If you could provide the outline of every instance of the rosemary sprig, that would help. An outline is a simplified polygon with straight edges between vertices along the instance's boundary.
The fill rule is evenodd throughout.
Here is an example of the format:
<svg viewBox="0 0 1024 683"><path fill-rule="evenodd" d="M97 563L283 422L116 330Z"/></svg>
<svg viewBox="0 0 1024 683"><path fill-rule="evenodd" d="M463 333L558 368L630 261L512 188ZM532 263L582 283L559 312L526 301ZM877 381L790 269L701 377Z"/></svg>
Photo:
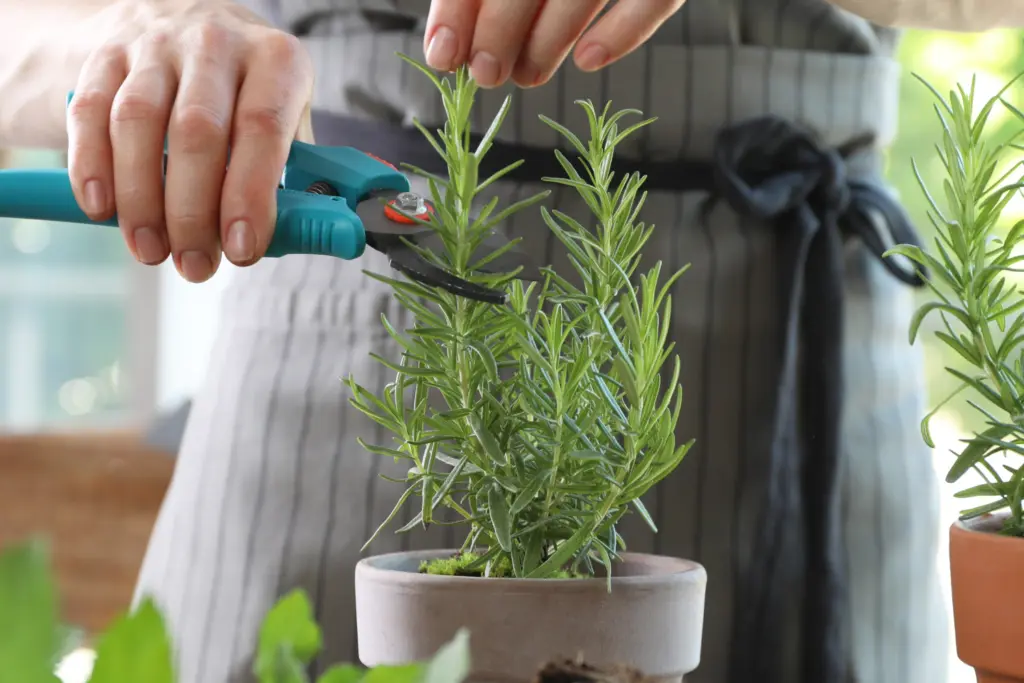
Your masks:
<svg viewBox="0 0 1024 683"><path fill-rule="evenodd" d="M617 179L611 169L616 145L649 120L620 129L621 120L640 112L600 110L582 101L591 133L586 143L551 119L541 118L567 140L579 158L557 155L566 176L546 180L573 188L591 209L592 230L568 215L541 209L542 219L566 248L575 273L559 273L547 267L542 285L518 282L514 273L481 275L471 265L489 257L483 237L502 220L542 200L545 192L499 210L495 198L476 217L472 207L495 178L479 179L478 169L508 110L508 98L478 148L469 149L469 120L477 87L463 70L444 80L412 61L440 91L447 119L441 131L421 130L448 165L448 179L428 177L437 212L430 222L442 238L445 253L426 255L463 278L506 289L510 300L505 308L474 302L409 282L382 277L415 319L411 328L400 332L385 319L383 323L404 353L400 362L377 358L397 375L380 397L350 379L354 405L394 435L391 446L365 445L374 454L409 460L405 491L383 529L410 498L419 497L421 511L400 532L431 524L440 506L451 508L468 530L463 550L472 551L482 574L535 578L594 573L599 564L610 570L624 544L616 524L631 510L655 527L639 498L677 466L692 443L677 444L675 433L681 407L679 364L668 342L671 290L682 270L661 282L661 263L638 275L641 250L654 228L637 220L644 201L643 178L635 174Z"/></svg>
<svg viewBox="0 0 1024 683"><path fill-rule="evenodd" d="M967 369L946 368L960 382L957 390L922 420L922 436L934 448L928 422L950 399L967 389L973 397L968 403L984 416L986 428L965 441L945 479L952 484L970 470L978 471L986 483L958 491L957 498L992 497L997 499L962 512L965 520L1005 509L1009 513L1002 533L1024 537L1024 465L1013 466L996 461L1024 456L1024 299L1013 280L1024 257L1020 249L1024 233L1024 221L1016 222L1002 238L998 232L1006 205L1022 189L1021 161L1011 162L1008 169L1000 172L1012 152L1022 150L1016 142L1024 131L1022 126L1007 141L993 142L987 136L991 129L990 117L995 107L1004 106L1023 124L1024 115L1002 97L1017 78L979 107L973 79L969 91L958 85L946 98L924 81L937 100L935 110L942 127L942 139L936 150L945 172L942 188L944 210L929 191L915 163L914 172L929 204L928 216L936 232L933 254L907 244L891 249L929 270L928 284L934 297L919 308L911 322L909 336L913 343L925 318L937 313L942 326L934 334L963 360Z"/></svg>

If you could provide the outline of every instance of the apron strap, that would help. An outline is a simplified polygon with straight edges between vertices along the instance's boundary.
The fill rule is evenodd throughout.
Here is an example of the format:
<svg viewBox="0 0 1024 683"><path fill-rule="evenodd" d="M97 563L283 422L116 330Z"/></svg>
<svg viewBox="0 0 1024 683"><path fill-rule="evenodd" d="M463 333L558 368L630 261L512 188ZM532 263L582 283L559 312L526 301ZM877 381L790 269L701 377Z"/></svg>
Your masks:
<svg viewBox="0 0 1024 683"><path fill-rule="evenodd" d="M734 625L730 683L784 683L781 659L786 617L803 582L801 682L807 683L846 683L852 676L848 636L843 630L849 592L843 564L838 482L843 452L840 437L844 390L843 366L844 313L843 236L856 235L897 279L918 288L924 284L920 274L900 261L882 256L893 243L919 242L905 212L878 181L849 178L845 159L872 144L872 139L857 140L839 150L823 149L810 133L777 116L749 119L723 129L717 135L712 163L716 189L709 201L724 200L737 214L774 226L780 237L783 340L768 485L750 562L742 577Z"/></svg>
<svg viewBox="0 0 1024 683"><path fill-rule="evenodd" d="M354 147L396 164L402 163L436 175L446 175L447 166L419 130L382 121L363 119L314 110L311 115L316 142L321 145ZM495 139L481 162L479 176L482 180L513 164L523 162L502 179L519 183L537 183L548 177L563 177L564 171L550 148L511 143ZM618 178L635 171L647 177L643 189L650 191L682 192L697 190L712 191L714 187L707 162L631 160L617 155L612 164ZM480 134L471 134L471 147L477 146L482 138ZM577 155L576 150L562 148L571 160Z"/></svg>

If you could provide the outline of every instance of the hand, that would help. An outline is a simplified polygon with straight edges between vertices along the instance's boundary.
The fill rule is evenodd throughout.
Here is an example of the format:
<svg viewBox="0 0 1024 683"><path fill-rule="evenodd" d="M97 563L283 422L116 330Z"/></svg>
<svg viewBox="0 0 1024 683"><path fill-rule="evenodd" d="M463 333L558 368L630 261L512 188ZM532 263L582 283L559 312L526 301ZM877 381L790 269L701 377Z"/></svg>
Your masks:
<svg viewBox="0 0 1024 683"><path fill-rule="evenodd" d="M620 0L588 31L589 25L609 0L432 0L426 31L424 48L428 64L438 70L453 70L468 61L473 78L483 87L502 85L509 77L520 87L531 87L546 83L575 46L574 57L576 65L584 71L595 71L627 55L646 40L673 14L684 4L684 0Z"/></svg>
<svg viewBox="0 0 1024 683"><path fill-rule="evenodd" d="M235 265L251 265L265 253L275 226L276 191L293 139L312 140L308 116L313 80L312 64L297 39L268 25L251 13L228 0L209 0L172 13L156 11L160 3L129 0L118 11L136 14L134 23L125 16L123 33L105 42L84 64L68 114L69 171L77 202L92 220L108 220L116 211L124 239L137 261L158 265L171 253L179 273L191 282L204 282L216 272L222 253ZM166 179L161 175L165 137L168 145Z"/></svg>

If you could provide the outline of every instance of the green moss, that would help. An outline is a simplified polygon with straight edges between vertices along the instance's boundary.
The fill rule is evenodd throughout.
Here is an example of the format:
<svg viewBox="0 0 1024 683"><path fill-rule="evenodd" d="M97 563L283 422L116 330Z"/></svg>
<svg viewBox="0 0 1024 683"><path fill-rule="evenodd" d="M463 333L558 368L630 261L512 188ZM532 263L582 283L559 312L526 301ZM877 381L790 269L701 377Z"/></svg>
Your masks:
<svg viewBox="0 0 1024 683"><path fill-rule="evenodd" d="M453 556L420 562L419 573L443 576L471 576L478 577L482 576L482 569L470 568L481 557L475 553L459 553ZM511 578L513 575L510 564L507 558L503 557L499 561L492 565L490 578ZM567 571L560 571L552 574L549 578L561 579L578 578L591 578L586 575Z"/></svg>

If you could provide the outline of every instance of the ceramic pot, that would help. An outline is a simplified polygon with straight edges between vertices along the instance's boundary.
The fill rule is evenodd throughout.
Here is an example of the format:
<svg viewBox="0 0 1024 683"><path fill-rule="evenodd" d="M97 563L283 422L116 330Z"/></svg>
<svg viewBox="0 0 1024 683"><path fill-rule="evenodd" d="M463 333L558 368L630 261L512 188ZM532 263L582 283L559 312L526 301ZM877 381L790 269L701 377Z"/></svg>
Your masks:
<svg viewBox="0 0 1024 683"><path fill-rule="evenodd" d="M958 658L976 669L978 683L1024 683L1024 586L1024 539L1002 536L995 533L1001 527L1005 517L988 515L970 521L954 523L950 531L950 549L952 592Z"/></svg>
<svg viewBox="0 0 1024 683"><path fill-rule="evenodd" d="M355 573L359 658L365 666L405 664L428 659L462 627L469 629L472 658L472 680L493 683L526 683L545 662L582 656L588 664L598 666L627 665L666 683L677 682L699 664L707 574L701 565L686 560L625 552L616 567L610 594L605 579L505 579L427 575L418 572L421 561L451 556L454 551L420 551L371 557L358 562Z"/></svg>

